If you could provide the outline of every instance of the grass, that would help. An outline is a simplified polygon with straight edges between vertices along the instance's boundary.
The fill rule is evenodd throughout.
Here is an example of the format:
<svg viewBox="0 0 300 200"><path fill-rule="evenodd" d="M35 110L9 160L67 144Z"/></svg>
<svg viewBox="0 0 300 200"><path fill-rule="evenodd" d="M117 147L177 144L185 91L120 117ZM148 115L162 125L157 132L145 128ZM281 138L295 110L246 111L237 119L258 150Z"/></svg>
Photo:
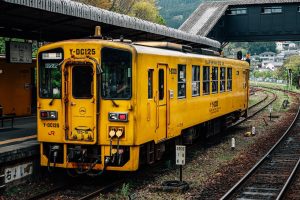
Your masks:
<svg viewBox="0 0 300 200"><path fill-rule="evenodd" d="M121 190L120 191L121 196L125 198L129 196L130 194L130 184L128 183L124 183L122 186Z"/></svg>
<svg viewBox="0 0 300 200"><path fill-rule="evenodd" d="M292 99L290 98L289 97L287 94L280 91L276 91L272 90L273 93L274 91L277 95L277 100L272 104L273 108L273 113L276 112L284 112L284 111L289 108L284 109L282 108L282 104L284 100L288 100L290 103L291 104ZM250 82L251 87L252 86L256 86L269 87L277 89L282 89L286 90L287 89L287 85L283 84L272 83L256 82ZM292 86L291 91L298 92L300 93L300 90L298 89L294 86Z"/></svg>
<svg viewBox="0 0 300 200"><path fill-rule="evenodd" d="M250 81L250 85L252 86L256 86L269 87L276 88L280 89L287 90L288 88L286 84L268 83L264 82L256 82ZM290 89L291 91L298 92L300 93L299 87L298 89L297 87L292 85Z"/></svg>
<svg viewBox="0 0 300 200"><path fill-rule="evenodd" d="M266 95L263 93L259 91L255 93L257 94L255 95L251 95L249 98L249 106L253 105L263 99Z"/></svg>
<svg viewBox="0 0 300 200"><path fill-rule="evenodd" d="M232 159L233 159L234 155L235 154L231 154L230 152L224 152L227 154L222 154L217 157L218 160L224 161L228 161Z"/></svg>

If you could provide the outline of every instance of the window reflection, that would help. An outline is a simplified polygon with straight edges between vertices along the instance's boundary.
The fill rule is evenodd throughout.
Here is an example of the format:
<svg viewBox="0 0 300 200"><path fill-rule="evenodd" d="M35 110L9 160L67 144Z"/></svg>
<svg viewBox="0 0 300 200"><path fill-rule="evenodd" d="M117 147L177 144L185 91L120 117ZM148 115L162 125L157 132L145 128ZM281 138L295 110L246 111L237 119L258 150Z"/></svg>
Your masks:
<svg viewBox="0 0 300 200"><path fill-rule="evenodd" d="M103 71L102 76L102 97L108 99L127 99L131 98L131 88L132 88L131 84L132 80L131 53L127 51L116 49L106 48L102 48L102 67Z"/></svg>

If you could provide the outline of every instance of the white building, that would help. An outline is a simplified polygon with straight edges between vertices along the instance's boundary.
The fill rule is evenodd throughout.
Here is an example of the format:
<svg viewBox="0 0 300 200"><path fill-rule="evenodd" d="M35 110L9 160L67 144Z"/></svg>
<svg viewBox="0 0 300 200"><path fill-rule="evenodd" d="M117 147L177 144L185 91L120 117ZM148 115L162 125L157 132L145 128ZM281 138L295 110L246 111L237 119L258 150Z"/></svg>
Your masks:
<svg viewBox="0 0 300 200"><path fill-rule="evenodd" d="M297 48L295 43L291 42L276 42L276 50L280 52L284 50L296 49Z"/></svg>

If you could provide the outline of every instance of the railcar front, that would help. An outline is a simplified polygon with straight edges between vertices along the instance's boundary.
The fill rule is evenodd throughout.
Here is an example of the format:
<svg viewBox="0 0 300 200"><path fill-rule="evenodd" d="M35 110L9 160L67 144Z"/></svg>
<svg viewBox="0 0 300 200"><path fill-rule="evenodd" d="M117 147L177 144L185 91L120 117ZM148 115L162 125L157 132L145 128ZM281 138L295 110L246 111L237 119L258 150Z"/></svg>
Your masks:
<svg viewBox="0 0 300 200"><path fill-rule="evenodd" d="M134 113L133 104L135 95L133 74L135 67L135 50L129 45L101 40L75 40L50 44L40 48L38 55L38 140L40 144L41 165L51 169L55 167L73 169L79 174L90 173L94 170L101 171L105 169L109 170L132 171L138 168L139 147L134 146Z"/></svg>

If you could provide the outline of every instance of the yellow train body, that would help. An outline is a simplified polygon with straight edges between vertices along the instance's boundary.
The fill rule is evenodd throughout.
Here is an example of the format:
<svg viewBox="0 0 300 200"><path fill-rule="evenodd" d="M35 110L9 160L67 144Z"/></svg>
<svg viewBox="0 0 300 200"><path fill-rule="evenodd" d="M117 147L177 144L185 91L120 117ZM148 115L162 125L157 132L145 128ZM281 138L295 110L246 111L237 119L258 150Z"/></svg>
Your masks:
<svg viewBox="0 0 300 200"><path fill-rule="evenodd" d="M236 119L247 112L248 102L248 81L249 67L248 63L231 59L187 53L177 51L103 40L90 39L88 40L73 40L54 43L41 47L38 55L38 139L40 143L41 161L42 166L80 169L80 171L97 170L108 170L131 171L137 170L141 163L150 163L160 159L166 149L166 145L172 141L177 141L183 134L194 135L189 133L196 130L198 136L207 133L192 127L202 127L218 129L225 124L228 119ZM127 84L122 96L118 96L121 83L124 79ZM88 95L84 94L84 88L87 88Z"/></svg>

